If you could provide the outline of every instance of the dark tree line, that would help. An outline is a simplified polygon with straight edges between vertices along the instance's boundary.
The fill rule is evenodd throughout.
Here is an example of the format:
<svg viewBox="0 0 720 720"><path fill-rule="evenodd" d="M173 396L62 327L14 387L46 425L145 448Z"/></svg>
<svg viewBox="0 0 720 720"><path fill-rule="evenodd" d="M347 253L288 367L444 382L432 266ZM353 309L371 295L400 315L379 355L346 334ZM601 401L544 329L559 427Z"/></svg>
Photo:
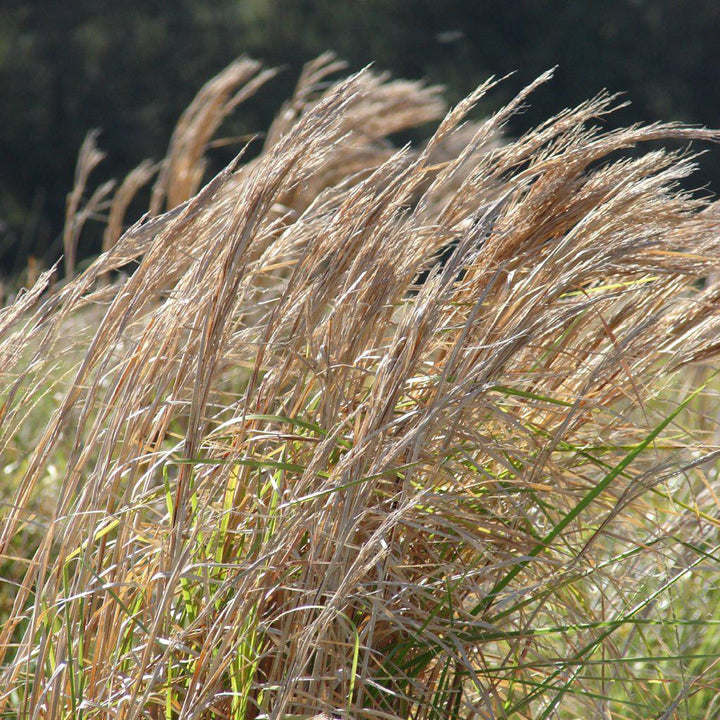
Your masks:
<svg viewBox="0 0 720 720"><path fill-rule="evenodd" d="M133 0L6 1L0 5L0 264L6 273L20 271L32 254L47 264L58 256L65 197L71 186L77 151L87 130L101 127L100 145L108 154L95 180L121 176L145 157L162 158L175 121L200 86L234 58L244 53L287 69L230 120L225 135L242 137L267 127L274 113L291 90L302 63L331 48L357 69L370 62L397 75L444 83L453 102L489 76L515 72L488 101L487 110L496 106L541 72L557 64L556 78L533 98L532 106L509 130L517 133L568 105L579 102L603 88L626 92L633 104L609 123L676 119L720 128L720 4L713 0L576 0L521 0L511 3L458 0L313 0ZM717 192L720 187L720 169L708 161L699 178ZM212 151L216 165L224 163L238 146ZM80 254L98 251L91 234Z"/></svg>

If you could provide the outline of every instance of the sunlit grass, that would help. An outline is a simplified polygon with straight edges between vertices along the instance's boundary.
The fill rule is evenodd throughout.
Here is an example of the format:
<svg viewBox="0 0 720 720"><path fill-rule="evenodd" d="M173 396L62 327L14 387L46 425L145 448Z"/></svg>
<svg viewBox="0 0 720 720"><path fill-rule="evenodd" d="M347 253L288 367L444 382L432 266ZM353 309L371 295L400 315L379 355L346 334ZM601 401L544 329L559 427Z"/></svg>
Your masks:
<svg viewBox="0 0 720 720"><path fill-rule="evenodd" d="M293 100L280 113L257 160L241 159L203 186L204 151L224 116L273 76L251 60L238 61L205 87L179 124L154 186L151 216L116 238L132 193L151 176L146 165L106 203L107 188L82 203L92 166L79 170L65 240L72 245L91 211L109 210L106 253L49 293L47 276L0 315L2 506L0 530L0 713L4 717L73 718L407 718L713 718L719 709L717 419L718 237L716 205L678 189L693 167L688 155L658 150L628 159L609 159L645 140L717 140L709 131L668 124L604 132L597 123L615 104L605 93L514 140L499 141L503 125L547 75L491 118L461 125L491 82L446 115L439 90L366 72L332 84L326 78L341 67L328 55L306 67ZM433 119L441 123L421 148L393 149L386 136ZM98 156L91 135L79 162Z"/></svg>

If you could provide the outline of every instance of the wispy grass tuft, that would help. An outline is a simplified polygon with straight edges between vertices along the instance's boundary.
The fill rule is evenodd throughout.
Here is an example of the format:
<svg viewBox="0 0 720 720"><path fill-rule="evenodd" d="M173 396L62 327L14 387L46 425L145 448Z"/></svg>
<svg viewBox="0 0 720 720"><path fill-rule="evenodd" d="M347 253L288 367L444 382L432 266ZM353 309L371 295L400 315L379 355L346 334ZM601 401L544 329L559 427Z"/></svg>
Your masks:
<svg viewBox="0 0 720 720"><path fill-rule="evenodd" d="M0 594L0 715L39 718L413 718L714 718L719 702L717 582L720 563L715 359L720 348L718 206L679 185L695 168L690 151L626 152L647 141L718 141L720 133L671 123L606 131L600 122L618 103L605 92L514 140L500 140L504 126L549 73L486 121L466 120L493 80L446 114L439 90L365 71L337 82L328 79L342 67L330 54L311 63L268 134L262 155L245 165L241 156L203 187L204 152L226 114L273 75L252 60L239 60L204 88L179 123L155 186L151 215L116 239L131 195L151 178L152 166L142 165L117 191L103 255L63 286L47 293L49 274L0 314L0 446L9 493L0 522L0 570L8 582ZM387 136L434 119L441 124L422 148L393 148ZM86 159L71 204L78 208L92 163ZM67 251L76 245L79 220L68 217ZM108 273L132 265L135 270L107 285Z"/></svg>

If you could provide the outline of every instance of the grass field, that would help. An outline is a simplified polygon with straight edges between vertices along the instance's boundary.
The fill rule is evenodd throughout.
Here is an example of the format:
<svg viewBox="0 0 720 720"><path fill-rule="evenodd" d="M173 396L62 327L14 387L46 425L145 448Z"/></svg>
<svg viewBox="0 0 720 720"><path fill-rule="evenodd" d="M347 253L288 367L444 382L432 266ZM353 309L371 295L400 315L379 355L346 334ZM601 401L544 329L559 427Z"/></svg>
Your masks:
<svg viewBox="0 0 720 720"><path fill-rule="evenodd" d="M689 141L718 141L720 133L673 124L604 129L617 99L604 93L515 139L503 138L503 126L550 77L548 73L485 121L467 120L492 80L448 112L438 89L366 71L334 82L342 65L328 54L308 65L253 160L239 158L208 183L204 155L224 118L274 75L252 60L239 60L204 87L180 120L163 163L144 163L118 186L87 187L102 156L91 133L82 148L64 236L65 280L46 274L0 312L0 578L0 716L9 718L380 719L717 718L720 714L720 527L717 356L720 349L720 212L711 197L683 190L695 164ZM108 220L103 254L78 273L74 252L85 222L100 213ZM149 216L125 230L127 210L136 191L153 181ZM437 128L420 146L393 147L395 134L434 122Z"/></svg>

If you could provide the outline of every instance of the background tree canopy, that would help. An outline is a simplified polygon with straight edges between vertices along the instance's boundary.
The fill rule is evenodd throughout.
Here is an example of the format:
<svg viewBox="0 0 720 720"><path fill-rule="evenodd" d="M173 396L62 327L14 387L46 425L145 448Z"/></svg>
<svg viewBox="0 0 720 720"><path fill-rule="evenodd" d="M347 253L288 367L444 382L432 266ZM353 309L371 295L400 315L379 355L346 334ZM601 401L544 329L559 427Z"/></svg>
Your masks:
<svg viewBox="0 0 720 720"><path fill-rule="evenodd" d="M587 0L580 2L521 0L511 3L417 0L181 0L171 3L154 0L96 1L92 3L36 1L2 3L0 11L0 264L6 274L20 271L31 254L46 264L58 258L66 193L70 190L78 148L89 128L101 128L100 144L108 157L93 176L96 181L122 176L145 157L162 158L175 122L201 85L239 54L247 54L286 70L240 110L223 130L236 141L210 152L217 166L229 159L250 135L264 129L293 86L302 63L331 48L355 70L370 62L397 75L446 85L448 99L455 102L489 76L516 72L489 98L493 108L547 68L558 65L555 79L533 97L531 109L508 131L515 133L602 90L626 91L632 105L607 121L613 125L636 121L677 120L720 127L720 86L716 70L720 60L720 2L697 0L691 4L661 0ZM720 170L707 164L699 178L716 192L720 185ZM97 239L90 232L79 255L97 253Z"/></svg>

